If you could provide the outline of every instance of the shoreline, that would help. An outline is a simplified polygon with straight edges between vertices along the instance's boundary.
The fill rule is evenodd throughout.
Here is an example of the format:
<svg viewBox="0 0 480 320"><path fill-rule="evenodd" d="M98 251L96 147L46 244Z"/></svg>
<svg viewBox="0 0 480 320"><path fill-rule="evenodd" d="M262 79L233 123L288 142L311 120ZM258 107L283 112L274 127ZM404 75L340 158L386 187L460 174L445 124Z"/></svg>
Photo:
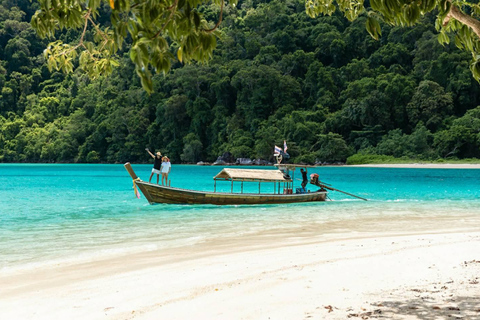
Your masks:
<svg viewBox="0 0 480 320"><path fill-rule="evenodd" d="M409 164L373 164L351 165L345 165L345 167L357 167L380 168L404 168L415 169L419 168L432 169L480 169L480 164L452 164L446 163L442 164L432 163L411 163Z"/></svg>
<svg viewBox="0 0 480 320"><path fill-rule="evenodd" d="M437 220L436 228L424 221L413 230L405 227L404 222L395 224L393 228L363 229L324 235L307 230L303 236L292 230L285 232L214 240L191 246L158 250L69 265L57 265L9 274L0 274L0 307L5 318L46 319L58 318L81 319L233 319L296 319L308 318L327 319L366 318L413 319L428 314L428 318L452 316L459 318L480 319L480 226L474 220L454 227Z"/></svg>
<svg viewBox="0 0 480 320"><path fill-rule="evenodd" d="M480 163L475 163L471 164L467 163L401 163L397 164L358 164L354 165L340 164L318 165L305 165L305 167L311 168L334 167L355 167L362 168L360 167L371 168L402 168L415 169L419 168L432 169L480 169ZM114 166L121 165L125 165L122 163L43 163L39 162L31 163L0 163L0 165L88 165L110 165ZM274 165L263 164L259 165L230 164L228 163L221 165L215 165L210 163L200 164L175 164L173 165L192 166L198 166L227 167L274 167ZM151 163L146 162L144 163L134 163L134 165L151 165ZM295 164L299 167L302 165Z"/></svg>

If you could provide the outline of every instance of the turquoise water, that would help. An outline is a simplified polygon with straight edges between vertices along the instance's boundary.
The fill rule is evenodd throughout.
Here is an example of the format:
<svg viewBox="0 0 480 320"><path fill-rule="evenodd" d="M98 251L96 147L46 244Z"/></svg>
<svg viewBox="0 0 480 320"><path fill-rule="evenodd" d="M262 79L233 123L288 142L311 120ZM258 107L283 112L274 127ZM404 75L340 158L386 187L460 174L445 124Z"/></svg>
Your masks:
<svg viewBox="0 0 480 320"><path fill-rule="evenodd" d="M143 196L139 200L134 196L131 179L122 165L26 164L0 164L0 270L72 261L88 261L111 255L121 255L170 247L187 246L206 241L231 237L256 235L295 229L317 235L343 231L360 232L375 230L377 222L386 220L405 221L405 228L416 229L411 219L444 221L450 227L457 222L465 225L478 223L480 216L480 169L403 169L336 167L321 167L309 170L309 174L316 172L322 181L329 183L334 187L369 199L368 203L334 191L328 195L332 201L320 203L259 206L227 206L149 205ZM213 191L213 178L222 167L174 165L170 177L174 187ZM152 165L133 165L137 175L147 181ZM231 183L219 183L216 189L230 191ZM262 192L274 186L262 186ZM258 191L258 184L254 184L252 191ZM360 221L358 229L351 222ZM294 177L301 178L297 171ZM298 187L301 181L295 180Z"/></svg>

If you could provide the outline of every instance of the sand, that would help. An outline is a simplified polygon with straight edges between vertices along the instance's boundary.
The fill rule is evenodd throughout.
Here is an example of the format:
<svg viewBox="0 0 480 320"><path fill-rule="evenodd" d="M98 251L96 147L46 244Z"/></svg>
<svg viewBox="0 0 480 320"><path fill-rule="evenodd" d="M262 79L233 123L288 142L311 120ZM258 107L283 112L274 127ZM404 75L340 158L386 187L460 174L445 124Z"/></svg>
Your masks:
<svg viewBox="0 0 480 320"><path fill-rule="evenodd" d="M391 222L388 230L374 231L339 232L326 235L310 233L299 236L294 230L250 238L240 237L207 242L191 246L113 257L103 260L11 271L0 274L0 318L7 319L301 319L480 319L480 226L477 220L458 228L435 228L435 223L416 227L414 231L394 227Z"/></svg>

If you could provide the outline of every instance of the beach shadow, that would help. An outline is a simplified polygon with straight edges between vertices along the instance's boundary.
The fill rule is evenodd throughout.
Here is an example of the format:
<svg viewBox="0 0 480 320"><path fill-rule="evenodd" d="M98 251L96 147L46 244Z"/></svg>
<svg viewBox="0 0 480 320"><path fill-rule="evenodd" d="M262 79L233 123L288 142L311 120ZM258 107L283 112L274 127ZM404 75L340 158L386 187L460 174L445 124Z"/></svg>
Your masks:
<svg viewBox="0 0 480 320"><path fill-rule="evenodd" d="M480 320L480 301L478 296L468 296L456 297L442 301L438 301L428 295L428 292L419 292L419 297L413 299L397 301L388 300L376 302L371 304L371 310L363 310L360 312L349 311L347 317L350 319L374 319L378 318L389 319L417 319L422 320L445 319L457 319Z"/></svg>

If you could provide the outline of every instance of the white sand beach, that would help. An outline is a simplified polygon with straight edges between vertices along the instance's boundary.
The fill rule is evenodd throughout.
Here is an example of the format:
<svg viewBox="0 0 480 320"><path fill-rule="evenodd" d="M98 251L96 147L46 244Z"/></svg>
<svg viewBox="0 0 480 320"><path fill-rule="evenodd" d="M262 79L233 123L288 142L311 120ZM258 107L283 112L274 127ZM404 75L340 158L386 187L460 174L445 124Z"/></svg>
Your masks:
<svg viewBox="0 0 480 320"><path fill-rule="evenodd" d="M372 231L366 226L357 228L355 232L339 232L323 236L314 230L294 229L281 232L213 241L175 249L167 249L70 265L58 265L27 270L4 272L0 275L0 309L2 319L297 319L480 319L480 218L471 217L459 222L414 220L398 223L390 221ZM408 228L409 223L416 228Z"/></svg>

